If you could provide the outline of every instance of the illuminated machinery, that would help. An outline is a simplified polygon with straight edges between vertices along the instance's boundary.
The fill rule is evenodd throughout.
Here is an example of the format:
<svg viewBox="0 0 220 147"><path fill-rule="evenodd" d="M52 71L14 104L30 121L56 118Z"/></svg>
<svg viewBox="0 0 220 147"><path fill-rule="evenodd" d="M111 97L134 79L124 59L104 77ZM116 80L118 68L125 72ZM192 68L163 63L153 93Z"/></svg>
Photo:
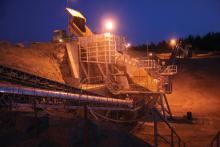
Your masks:
<svg viewBox="0 0 220 147"><path fill-rule="evenodd" d="M164 117L172 116L166 97L166 94L170 94L172 91L172 76L177 73L177 66L175 65L163 66L159 64L159 60L147 59L149 60L140 60L133 58L126 54L127 50L126 41L124 37L118 36L110 33L98 34L93 34L91 30L86 25L86 19L80 12L67 8L66 11L70 14L69 29L71 34L76 38L74 41L65 43L69 51L72 45L72 56L70 51L69 52L69 57L74 57L73 61L70 60L74 77L80 81L79 87L85 90L96 92L102 95L112 96L125 99L132 98L139 107L134 111L130 113L126 112L106 110L101 112L93 111L98 116L115 121L128 121L137 120L143 112L147 110L146 108L156 107Z"/></svg>

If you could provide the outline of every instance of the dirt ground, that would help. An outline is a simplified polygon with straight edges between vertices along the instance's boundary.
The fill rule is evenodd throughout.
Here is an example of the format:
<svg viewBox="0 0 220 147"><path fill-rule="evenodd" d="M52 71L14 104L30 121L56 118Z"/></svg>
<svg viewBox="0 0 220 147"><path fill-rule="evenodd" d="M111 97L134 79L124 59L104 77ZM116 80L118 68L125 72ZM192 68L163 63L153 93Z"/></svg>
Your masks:
<svg viewBox="0 0 220 147"><path fill-rule="evenodd" d="M220 58L206 58L202 59L194 59L183 61L180 66L179 74L175 77L173 94L168 97L172 109L174 114L182 114L187 111L191 111L195 119L194 124L190 125L178 124L180 125L174 125L177 130L190 146L206 146L217 132L220 131L220 87L219 89L220 83Z"/></svg>
<svg viewBox="0 0 220 147"><path fill-rule="evenodd" d="M39 114L38 118L33 117L33 113L29 112L23 113L15 112L7 113L8 117L4 115L4 121L9 123L3 123L3 119L0 119L0 146L2 147L6 146L15 147L27 147L31 146L38 147L68 147L66 146L75 147L104 147L102 146L111 147L131 147L135 146L142 147L152 147L148 143L132 135L125 130L118 126L109 122L95 121L89 120L85 121L85 119L81 117L68 117L47 115L43 114ZM3 115L1 112L0 116L3 117ZM63 113L60 110L59 114ZM63 115L67 115L64 112Z"/></svg>

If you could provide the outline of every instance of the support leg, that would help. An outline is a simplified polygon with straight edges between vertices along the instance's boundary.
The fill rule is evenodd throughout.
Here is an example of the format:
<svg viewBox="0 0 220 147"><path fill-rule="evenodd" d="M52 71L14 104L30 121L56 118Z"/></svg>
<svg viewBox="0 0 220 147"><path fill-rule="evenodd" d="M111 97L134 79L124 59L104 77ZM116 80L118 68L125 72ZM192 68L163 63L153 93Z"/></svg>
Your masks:
<svg viewBox="0 0 220 147"><path fill-rule="evenodd" d="M166 113L164 104L163 99L163 97L161 93L160 98L161 106L163 114L164 119L166 119Z"/></svg>
<svg viewBox="0 0 220 147"><path fill-rule="evenodd" d="M171 111L167 98L165 94L163 96L168 110L168 112L171 118L172 118L172 115Z"/></svg>
<svg viewBox="0 0 220 147"><path fill-rule="evenodd" d="M39 127L38 118L38 114L36 106L36 101L34 101L34 114L36 127L36 135L38 138L39 134Z"/></svg>
<svg viewBox="0 0 220 147"><path fill-rule="evenodd" d="M158 134L157 123L157 119L154 113L155 112L152 112L153 116L154 130L154 147L158 147Z"/></svg>
<svg viewBox="0 0 220 147"><path fill-rule="evenodd" d="M84 146L87 147L88 147L88 110L86 104L84 107Z"/></svg>

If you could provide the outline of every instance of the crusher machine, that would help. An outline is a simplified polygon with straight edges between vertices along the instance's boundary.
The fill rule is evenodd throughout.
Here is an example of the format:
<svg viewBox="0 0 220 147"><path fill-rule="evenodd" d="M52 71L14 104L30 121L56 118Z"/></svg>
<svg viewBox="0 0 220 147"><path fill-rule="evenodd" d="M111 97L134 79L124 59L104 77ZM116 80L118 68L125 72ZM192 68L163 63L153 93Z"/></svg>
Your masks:
<svg viewBox="0 0 220 147"><path fill-rule="evenodd" d="M172 92L172 81L173 77L177 72L177 66L173 64L167 65L162 65L159 58L155 59L140 60L132 57L127 54L127 43L125 38L111 33L95 34L86 25L86 19L80 12L66 7L66 10L70 16L70 19L68 25L69 30L72 40L65 40L70 68L74 81L78 81L77 87L89 91L105 96L109 96L122 99L132 99L134 102L135 108L132 112L107 110L92 110L91 108L92 113L98 117L114 121L120 121L124 122L137 120L148 110L153 107L157 108L165 118L172 117L172 115L166 96Z"/></svg>

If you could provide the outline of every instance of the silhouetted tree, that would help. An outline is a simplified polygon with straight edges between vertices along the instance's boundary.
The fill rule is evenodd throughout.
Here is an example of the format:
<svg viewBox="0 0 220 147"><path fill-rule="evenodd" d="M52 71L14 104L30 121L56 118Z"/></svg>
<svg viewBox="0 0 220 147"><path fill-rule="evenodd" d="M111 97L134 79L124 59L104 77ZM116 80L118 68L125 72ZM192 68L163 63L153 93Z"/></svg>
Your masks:
<svg viewBox="0 0 220 147"><path fill-rule="evenodd" d="M220 32L216 33L210 32L203 36L195 35L197 36L190 35L185 38L179 38L179 41L181 41L183 45L190 45L192 46L192 50L210 51L220 51ZM167 52L171 51L171 47L170 47L168 42L163 40L156 44L155 43L151 43L148 45L149 51L158 52ZM145 51L147 50L147 46L146 44L142 44L142 45L131 47L135 50Z"/></svg>

